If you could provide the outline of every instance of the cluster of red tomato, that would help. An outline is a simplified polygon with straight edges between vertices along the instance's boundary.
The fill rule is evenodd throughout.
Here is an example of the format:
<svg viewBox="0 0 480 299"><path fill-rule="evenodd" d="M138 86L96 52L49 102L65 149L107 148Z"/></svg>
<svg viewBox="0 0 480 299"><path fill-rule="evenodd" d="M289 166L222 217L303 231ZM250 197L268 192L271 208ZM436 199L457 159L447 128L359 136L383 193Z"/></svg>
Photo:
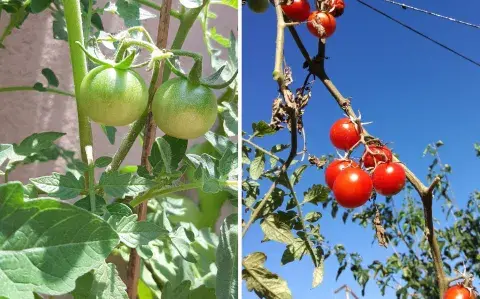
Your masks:
<svg viewBox="0 0 480 299"><path fill-rule="evenodd" d="M308 0L294 0L290 5L282 5L282 8L286 16L288 16L292 21L299 22L303 22L307 21L307 28L311 33L319 38L326 38L332 35L336 28L336 18L343 14L345 6L344 0L328 0L323 3L323 10L319 10L312 12Z"/></svg>
<svg viewBox="0 0 480 299"><path fill-rule="evenodd" d="M405 185L406 179L406 174L403 166L398 163L392 162L392 153L389 148L384 145L378 144L366 144L367 148L362 156L360 164L349 158L334 160L327 168L325 172L326 183L333 192L335 198L340 206L347 208L356 208L366 203L371 196L374 189L379 194L386 196L391 196L400 192ZM356 124L347 118L342 118L334 123L330 131L330 140L335 147L341 150L347 151L358 145L361 140L361 135Z"/></svg>

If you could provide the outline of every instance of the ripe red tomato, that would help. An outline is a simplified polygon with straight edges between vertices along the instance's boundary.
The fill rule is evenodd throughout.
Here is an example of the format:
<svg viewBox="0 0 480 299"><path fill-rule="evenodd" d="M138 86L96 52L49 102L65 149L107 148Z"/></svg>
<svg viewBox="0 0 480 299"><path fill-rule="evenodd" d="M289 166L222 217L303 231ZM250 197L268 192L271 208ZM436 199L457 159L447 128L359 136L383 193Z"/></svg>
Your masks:
<svg viewBox="0 0 480 299"><path fill-rule="evenodd" d="M375 169L372 176L373 186L378 193L385 196L390 196L394 195L398 193L402 190L405 185L406 179L406 174L403 166L398 163L380 163Z"/></svg>
<svg viewBox="0 0 480 299"><path fill-rule="evenodd" d="M345 7L345 5L344 0L331 0L331 8L329 12L329 13L335 17L338 17L342 15L344 11Z"/></svg>
<svg viewBox="0 0 480 299"><path fill-rule="evenodd" d="M366 168L375 167L376 163L383 162L391 162L393 157L391 150L384 146L369 145L368 147L370 151L374 153L373 155L370 153L366 152L363 158L363 163Z"/></svg>
<svg viewBox="0 0 480 299"><path fill-rule="evenodd" d="M360 139L360 135L356 128L356 126L350 119L346 118L342 118L333 124L330 130L330 139L332 143L336 148L344 150L348 150L356 144Z"/></svg>
<svg viewBox="0 0 480 299"><path fill-rule="evenodd" d="M303 22L307 20L310 14L310 5L308 1L309 0L293 0L293 3L289 5L283 5L281 6L286 16L287 16L293 21L299 22Z"/></svg>
<svg viewBox="0 0 480 299"><path fill-rule="evenodd" d="M373 189L372 181L369 175L360 168L356 168L350 167L340 172L335 181L333 187L333 194L339 205L340 205L346 208L354 208L364 205L369 199Z"/></svg>
<svg viewBox="0 0 480 299"><path fill-rule="evenodd" d="M307 26L308 30L315 36L319 38L326 38L332 35L336 28L336 22L335 18L331 14L324 12L316 11L309 15Z"/></svg>
<svg viewBox="0 0 480 299"><path fill-rule="evenodd" d="M470 290L463 286L464 285L458 284L460 285L455 285L449 288L448 289L445 293L443 297L443 299L475 299L475 295Z"/></svg>
<svg viewBox="0 0 480 299"><path fill-rule="evenodd" d="M335 160L326 168L325 173L325 180L329 188L332 189L335 181L340 172L341 172L347 168L352 167L359 167L359 164L352 160L342 160L339 159Z"/></svg>

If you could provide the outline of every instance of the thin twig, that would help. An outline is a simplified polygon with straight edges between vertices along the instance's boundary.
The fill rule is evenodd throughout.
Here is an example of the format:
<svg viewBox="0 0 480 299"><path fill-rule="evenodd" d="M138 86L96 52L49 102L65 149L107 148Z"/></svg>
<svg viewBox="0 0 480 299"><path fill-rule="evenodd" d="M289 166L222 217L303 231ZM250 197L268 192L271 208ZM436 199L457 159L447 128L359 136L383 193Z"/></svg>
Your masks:
<svg viewBox="0 0 480 299"><path fill-rule="evenodd" d="M155 93L163 78L162 76L163 72L164 64L159 62L154 62L156 63L149 87L149 97L147 117L145 126L143 147L141 157L141 165L146 167L147 171L151 172L151 167L148 160L154 141L156 132L156 127L151 110L151 106ZM138 282L140 273L140 258L136 250L132 248L130 255L127 274L127 292L130 299L135 299L137 295ZM160 11L160 18L157 33L157 40L156 45L159 49L163 49L167 47L168 33L169 32L170 18L169 11L171 10L172 0L165 0ZM143 201L137 208L138 221L144 221L147 216L147 201Z"/></svg>
<svg viewBox="0 0 480 299"><path fill-rule="evenodd" d="M249 144L250 145L259 151L275 159L281 163L284 163L285 161L276 155L260 146L253 142L248 139L242 138L242 141Z"/></svg>

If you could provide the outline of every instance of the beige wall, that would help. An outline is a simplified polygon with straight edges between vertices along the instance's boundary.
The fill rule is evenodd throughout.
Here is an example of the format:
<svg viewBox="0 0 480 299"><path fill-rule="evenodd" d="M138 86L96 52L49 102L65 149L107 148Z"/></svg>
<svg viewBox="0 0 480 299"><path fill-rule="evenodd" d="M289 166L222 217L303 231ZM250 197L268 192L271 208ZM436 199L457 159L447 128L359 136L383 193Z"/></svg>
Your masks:
<svg viewBox="0 0 480 299"><path fill-rule="evenodd" d="M52 28L52 17L49 12L44 12L38 15L30 15L20 29L15 29L5 42L5 49L0 49L0 86L26 85L31 87L36 81L46 82L41 73L41 69L47 67L51 68L60 80L60 88L66 90L73 90L72 77L68 47L66 42L53 39ZM34 132L51 131L64 132L68 134L60 139L58 143L68 149L78 150L76 106L73 98L52 94L29 91L23 92L0 93L0 143L17 143ZM26 182L29 177L36 177L49 174L53 171L63 172L63 160L54 162L22 167L11 173L10 179ZM213 9L219 17L211 22L211 26L215 26L219 32L228 37L231 30L237 33L237 10L222 6L214 6ZM104 156L112 156L117 148L120 140L128 128L118 128L116 145L111 146L98 125L92 124L94 136L95 157ZM184 48L196 52L205 53L201 28L197 21L192 29L186 42ZM103 18L105 30L111 32L117 32L125 28L123 22L118 16L107 16ZM127 157L125 163L136 165L140 163L141 146L137 143ZM158 18L145 21L144 25L155 39L157 30ZM176 19L172 19L169 34L170 44L176 32L179 23ZM209 60L205 60L204 65L204 74L210 74L211 70ZM3 14L0 23L0 28L4 28L8 20ZM143 70L142 74L149 83L149 75ZM173 7L178 8L179 4L178 0L174 0ZM184 65L189 67L189 62Z"/></svg>

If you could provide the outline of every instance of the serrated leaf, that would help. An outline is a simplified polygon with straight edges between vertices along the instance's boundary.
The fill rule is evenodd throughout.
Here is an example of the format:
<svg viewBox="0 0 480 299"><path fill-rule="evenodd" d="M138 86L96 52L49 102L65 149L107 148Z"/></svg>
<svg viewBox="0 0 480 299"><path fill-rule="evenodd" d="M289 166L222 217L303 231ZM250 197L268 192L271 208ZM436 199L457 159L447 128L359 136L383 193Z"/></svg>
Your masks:
<svg viewBox="0 0 480 299"><path fill-rule="evenodd" d="M314 185L310 188L309 188L307 192L304 192L304 203L308 202L316 205L319 203L326 202L328 199L328 197L330 190L326 187L322 185Z"/></svg>
<svg viewBox="0 0 480 299"><path fill-rule="evenodd" d="M44 68L41 72L47 80L49 86L59 87L59 83L58 79L55 74L52 70L48 68Z"/></svg>
<svg viewBox="0 0 480 299"><path fill-rule="evenodd" d="M216 280L216 298L221 299L238 299L238 220L238 214L232 214L225 219L220 229L219 242L216 252L216 263L218 271L222 275L217 275Z"/></svg>
<svg viewBox="0 0 480 299"><path fill-rule="evenodd" d="M83 176L77 179L71 172L67 172L65 176L58 173L54 173L53 172L51 176L47 176L36 178L29 179L37 188L46 193L50 196L57 197L62 200L74 198L79 195L85 190L85 182Z"/></svg>
<svg viewBox="0 0 480 299"><path fill-rule="evenodd" d="M181 161L185 156L186 151L188 143L188 140L179 139L166 135L160 138L157 138L152 148L151 154L149 158L150 163L155 173L165 173L169 174L174 172L178 167Z"/></svg>
<svg viewBox="0 0 480 299"><path fill-rule="evenodd" d="M309 222L313 222L311 223L318 221L322 216L322 214L318 212L314 211L307 213L305 217L305 221Z"/></svg>
<svg viewBox="0 0 480 299"><path fill-rule="evenodd" d="M87 196L75 202L74 205L88 211L91 211L91 206L90 197L88 194ZM96 202L96 213L99 214L103 213L104 210L106 206L106 202L104 198L98 195L96 195L95 204Z"/></svg>
<svg viewBox="0 0 480 299"><path fill-rule="evenodd" d="M180 226L181 227L178 227L176 231L170 234L170 240L174 248L177 250L181 257L187 261L194 263L196 260L194 256L190 253L190 247L191 241L188 237L186 229L184 227Z"/></svg>
<svg viewBox="0 0 480 299"><path fill-rule="evenodd" d="M319 262L319 265L316 267L315 268L313 273L312 288L316 288L318 286L323 282L324 274L324 261L323 256L322 258Z"/></svg>
<svg viewBox="0 0 480 299"><path fill-rule="evenodd" d="M292 185L296 185L300 180L303 173L307 168L307 165L302 165L298 167L291 176L290 179Z"/></svg>
<svg viewBox="0 0 480 299"><path fill-rule="evenodd" d="M103 168L109 166L113 159L111 157L103 156L95 160L95 167L99 168Z"/></svg>
<svg viewBox="0 0 480 299"><path fill-rule="evenodd" d="M75 289L72 293L74 299L128 299L128 295L126 291L126 286L119 275L115 265L111 263L103 263L101 266L77 279Z"/></svg>
<svg viewBox="0 0 480 299"><path fill-rule="evenodd" d="M54 17L52 29L53 31L53 37L58 40L61 40L68 41L68 33L66 28L66 24L64 16L63 10L57 10L52 13L53 18Z"/></svg>
<svg viewBox="0 0 480 299"><path fill-rule="evenodd" d="M250 172L250 177L254 180L258 180L264 171L265 167L265 157L264 153L258 150L256 150L256 154L250 165L250 169L249 174Z"/></svg>
<svg viewBox="0 0 480 299"><path fill-rule="evenodd" d="M30 9L32 13L36 14L39 13L43 11L49 6L52 1L53 0L32 0L30 5Z"/></svg>
<svg viewBox="0 0 480 299"><path fill-rule="evenodd" d="M211 27L208 32L208 36L216 42L222 46L226 48L230 47L230 40L219 33L217 31L216 27Z"/></svg>
<svg viewBox="0 0 480 299"><path fill-rule="evenodd" d="M282 221L278 214L270 214L263 219L260 225L262 230L265 235L264 240L271 240L286 244L291 244L295 239L288 224Z"/></svg>
<svg viewBox="0 0 480 299"><path fill-rule="evenodd" d="M304 255L308 252L307 245L307 241L301 238L295 238L293 242L287 246L286 250L285 250L281 260L282 264L283 265L284 265L295 260L301 260Z"/></svg>
<svg viewBox="0 0 480 299"><path fill-rule="evenodd" d="M228 102L224 102L221 104L225 109L222 110L223 124L224 131L226 132L228 136L232 137L238 135L238 119L236 106Z"/></svg>
<svg viewBox="0 0 480 299"><path fill-rule="evenodd" d="M109 126L101 125L102 130L105 134L106 135L109 142L113 145L115 144L115 139L117 130L115 127L111 126Z"/></svg>
<svg viewBox="0 0 480 299"><path fill-rule="evenodd" d="M261 252L256 252L244 257L243 264L244 268L242 272L242 277L246 282L248 291L254 291L260 298L283 299L292 299L292 294L288 287L287 282L278 276L278 275L271 272L264 267L264 264L267 258L265 254Z"/></svg>
<svg viewBox="0 0 480 299"><path fill-rule="evenodd" d="M114 3L110 2L105 10L114 13L118 14L123 20L126 27L140 26L141 22L140 21L149 19L157 17L156 15L140 7L140 4L137 2L125 0L119 0Z"/></svg>
<svg viewBox="0 0 480 299"><path fill-rule="evenodd" d="M164 237L168 235L168 231L164 229L152 222L146 221L141 221L137 222L137 214L122 217L119 221L116 221L117 217L113 217L107 221L115 230L118 234L122 243L126 245L131 248L136 248L142 245L148 245L149 242L163 236Z"/></svg>
<svg viewBox="0 0 480 299"><path fill-rule="evenodd" d="M233 152L237 153L237 148L236 144L235 144L226 137L209 131L205 135L206 140L212 145L219 154L223 155L227 149L229 149Z"/></svg>
<svg viewBox="0 0 480 299"><path fill-rule="evenodd" d="M22 155L27 156L36 153L40 152L40 151L48 148L52 145L54 141L65 135L65 133L57 132L43 132L41 133L35 133L31 135L26 138L18 145L14 145L14 150L18 155Z"/></svg>
<svg viewBox="0 0 480 299"><path fill-rule="evenodd" d="M116 198L124 198L127 196L136 196L141 193L146 191L155 185L154 182L139 176L134 173L129 173L121 174L118 172L106 172L102 174L102 175L98 184L102 187L106 194Z"/></svg>
<svg viewBox="0 0 480 299"><path fill-rule="evenodd" d="M276 133L276 130L274 129L268 124L264 121L261 121L257 123L253 123L252 126L253 134L257 137L263 137L267 135L271 135Z"/></svg>
<svg viewBox="0 0 480 299"><path fill-rule="evenodd" d="M230 150L232 149L227 149L219 161L218 170L221 179L222 178L228 178L237 175L238 167L238 156L236 152L234 153Z"/></svg>
<svg viewBox="0 0 480 299"><path fill-rule="evenodd" d="M166 283L164 288L162 291L162 295L161 299L189 299L190 297L190 292L191 282L187 280L181 283L181 284L174 288L170 282Z"/></svg>
<svg viewBox="0 0 480 299"><path fill-rule="evenodd" d="M213 0L209 3L214 4L220 4L229 6L235 9L238 9L238 1L234 0Z"/></svg>
<svg viewBox="0 0 480 299"><path fill-rule="evenodd" d="M101 266L114 247L119 244L119 238L115 231L105 222L101 218L75 206L48 198L24 202L22 183L17 182L0 185L0 295L9 298L32 298L34 292L51 295L58 295L68 293L74 289L76 279L88 272Z"/></svg>

